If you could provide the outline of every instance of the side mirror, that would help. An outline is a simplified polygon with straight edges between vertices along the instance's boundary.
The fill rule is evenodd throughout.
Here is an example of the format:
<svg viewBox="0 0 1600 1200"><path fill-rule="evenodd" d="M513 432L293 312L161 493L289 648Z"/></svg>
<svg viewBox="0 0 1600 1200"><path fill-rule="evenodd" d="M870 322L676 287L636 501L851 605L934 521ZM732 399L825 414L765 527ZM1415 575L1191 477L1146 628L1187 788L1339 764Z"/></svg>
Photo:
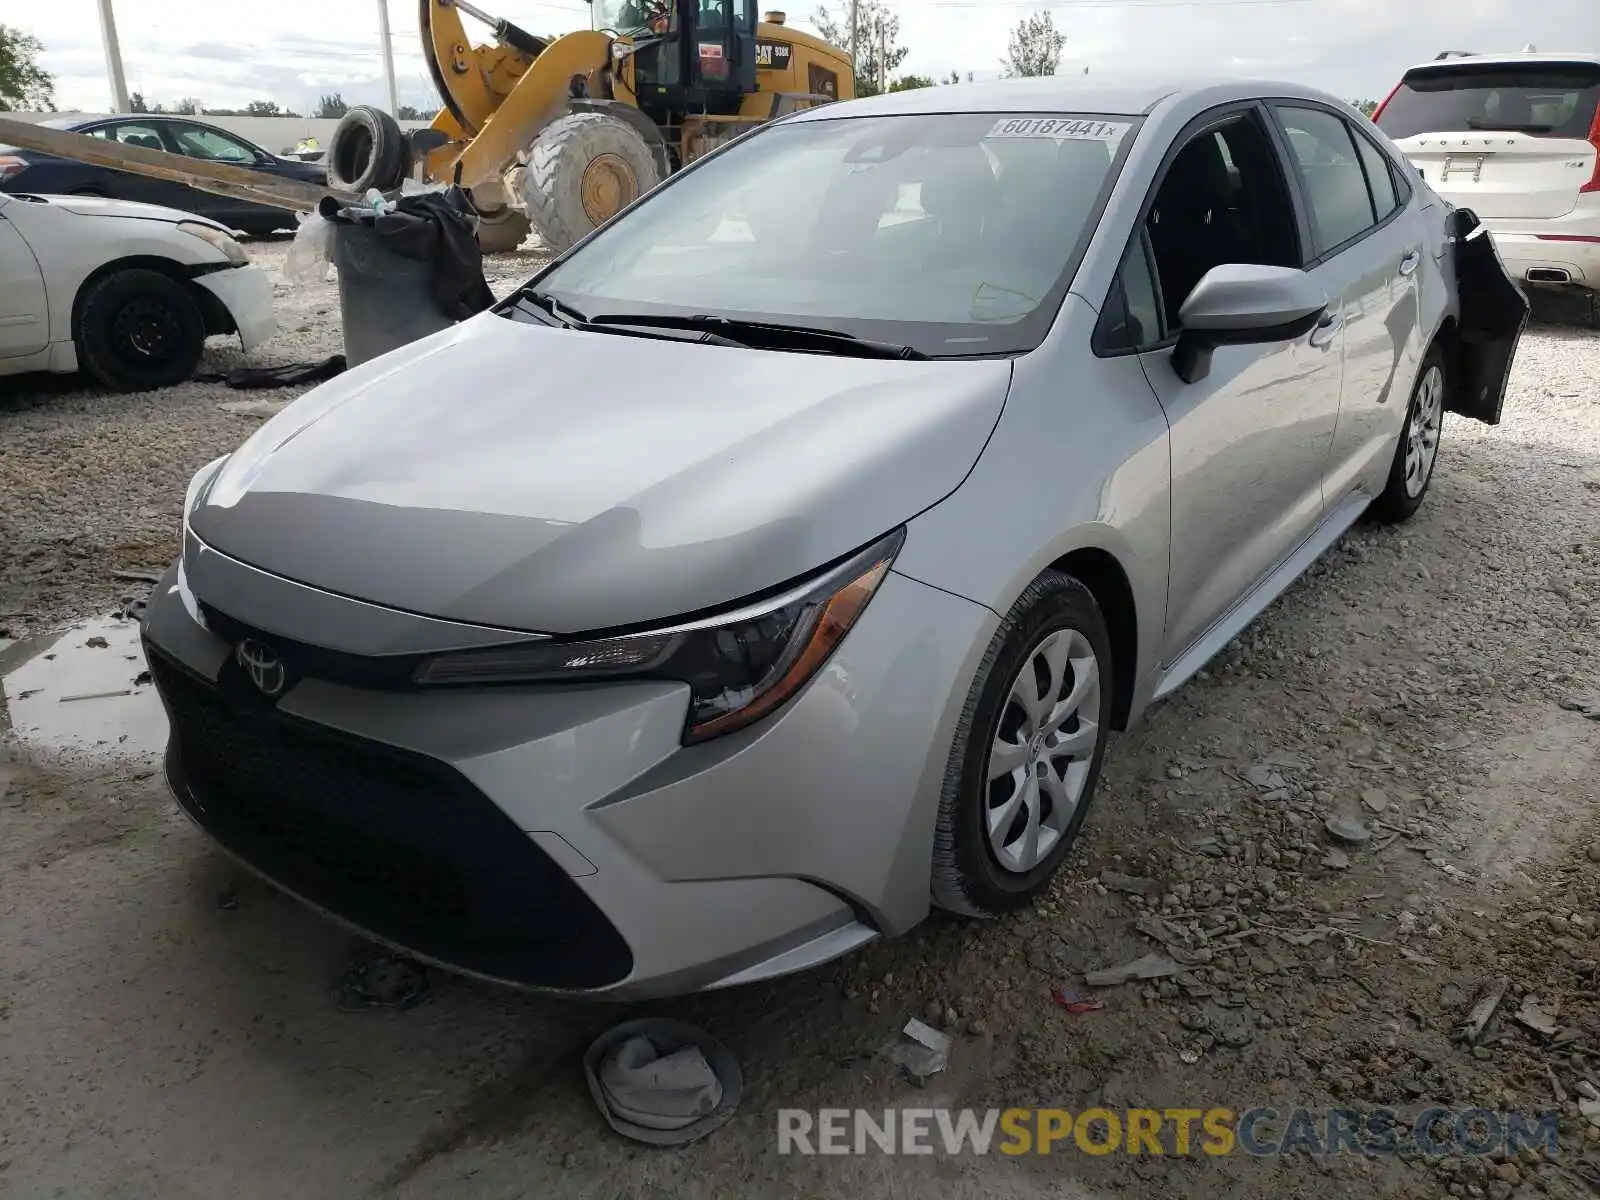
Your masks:
<svg viewBox="0 0 1600 1200"><path fill-rule="evenodd" d="M1329 298L1319 284L1303 270L1247 264L1223 264L1208 272L1185 300L1178 314L1182 332L1173 353L1173 368L1186 383L1196 383L1208 374L1212 350L1223 344L1258 344L1292 340L1310 332L1327 309Z"/></svg>

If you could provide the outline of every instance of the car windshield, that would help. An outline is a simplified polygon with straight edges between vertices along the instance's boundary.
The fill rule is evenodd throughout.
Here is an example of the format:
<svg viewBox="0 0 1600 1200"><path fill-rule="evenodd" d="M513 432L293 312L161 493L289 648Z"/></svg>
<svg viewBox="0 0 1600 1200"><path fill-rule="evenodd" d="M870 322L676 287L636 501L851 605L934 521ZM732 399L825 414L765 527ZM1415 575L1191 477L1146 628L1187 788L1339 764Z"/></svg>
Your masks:
<svg viewBox="0 0 1600 1200"><path fill-rule="evenodd" d="M1428 133L1504 130L1542 136L1584 140L1591 136L1600 94L1600 65L1575 63L1538 63L1495 66L1429 67L1409 73L1376 122L1390 137L1398 139Z"/></svg>
<svg viewBox="0 0 1600 1200"><path fill-rule="evenodd" d="M1066 277L1097 217L1136 121L1134 117L988 114L875 116L787 122L767 127L675 179L535 280L533 287L588 318L625 313L779 321L898 343L935 356L1011 353L1037 346L1070 280Z"/></svg>

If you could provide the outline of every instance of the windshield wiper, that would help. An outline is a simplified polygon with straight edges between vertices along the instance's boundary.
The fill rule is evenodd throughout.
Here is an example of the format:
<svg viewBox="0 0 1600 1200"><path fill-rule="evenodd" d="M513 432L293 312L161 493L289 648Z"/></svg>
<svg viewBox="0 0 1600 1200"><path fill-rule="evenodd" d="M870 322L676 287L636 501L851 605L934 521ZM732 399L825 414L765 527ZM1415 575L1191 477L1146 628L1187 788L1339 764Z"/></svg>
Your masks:
<svg viewBox="0 0 1600 1200"><path fill-rule="evenodd" d="M926 360L929 356L911 346L862 338L845 332L824 328L747 320L713 315L691 315L683 316L648 314L604 313L588 318L591 326L629 326L637 328L691 329L721 337L751 348L810 351L855 357L906 360Z"/></svg>
<svg viewBox="0 0 1600 1200"><path fill-rule="evenodd" d="M638 322L606 320L602 323L590 321L576 310L548 294L530 290L517 293L517 308L525 312L531 307L538 310L539 320L544 321L548 317L561 326L579 331L621 336L645 337L660 340L690 341L702 344L730 347L744 347L744 343L708 330L685 327L685 336L677 336L651 327L641 328Z"/></svg>
<svg viewBox="0 0 1600 1200"><path fill-rule="evenodd" d="M1520 132L1533 134L1553 132L1556 127L1552 124L1495 122L1473 118L1467 118L1465 123L1468 128L1479 131Z"/></svg>

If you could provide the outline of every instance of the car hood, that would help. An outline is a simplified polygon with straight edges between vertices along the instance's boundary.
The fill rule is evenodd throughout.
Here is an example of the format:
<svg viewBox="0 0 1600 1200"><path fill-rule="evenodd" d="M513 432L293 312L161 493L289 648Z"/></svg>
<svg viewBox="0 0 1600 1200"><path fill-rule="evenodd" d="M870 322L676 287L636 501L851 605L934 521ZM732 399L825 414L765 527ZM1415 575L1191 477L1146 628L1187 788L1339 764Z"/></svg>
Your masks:
<svg viewBox="0 0 1600 1200"><path fill-rule="evenodd" d="M226 228L206 218L162 206L100 197L79 195L37 195L42 200L54 208L85 216L132 218L163 221L172 223L185 222L209 225L221 229Z"/></svg>
<svg viewBox="0 0 1600 1200"><path fill-rule="evenodd" d="M373 603L464 622L559 634L630 626L716 608L788 582L866 543L948 496L969 472L1000 415L1011 378L1009 360L884 361L743 349L551 328L484 314L351 370L316 389L263 425L219 470L189 515L191 532L217 550L274 574Z"/></svg>

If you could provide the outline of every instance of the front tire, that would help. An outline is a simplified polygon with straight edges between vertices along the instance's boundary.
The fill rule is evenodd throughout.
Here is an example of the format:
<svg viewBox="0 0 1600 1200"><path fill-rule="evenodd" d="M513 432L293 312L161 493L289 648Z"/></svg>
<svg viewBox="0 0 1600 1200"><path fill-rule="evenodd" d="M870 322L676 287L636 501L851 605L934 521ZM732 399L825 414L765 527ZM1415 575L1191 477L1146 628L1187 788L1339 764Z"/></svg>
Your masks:
<svg viewBox="0 0 1600 1200"><path fill-rule="evenodd" d="M123 392L155 390L182 382L191 377L203 352L206 333L205 319L198 303L183 284L160 272L144 269L128 269L111 273L90 284L81 301L75 338L81 368L110 389Z"/></svg>
<svg viewBox="0 0 1600 1200"><path fill-rule="evenodd" d="M1098 783L1112 712L1114 685L1110 640L1104 617L1091 591L1071 575L1048 570L1025 590L1000 625L979 668L958 725L947 770L936 829L931 896L939 907L967 916L988 917L1023 906L1042 894L1077 838Z"/></svg>
<svg viewBox="0 0 1600 1200"><path fill-rule="evenodd" d="M1421 505L1431 483L1441 437L1445 398L1449 382L1442 348L1436 343L1425 357L1409 402L1384 491L1372 503L1369 512L1375 520L1385 523L1398 523L1409 519Z"/></svg>
<svg viewBox="0 0 1600 1200"><path fill-rule="evenodd" d="M480 250L486 254L509 252L517 250L529 235L531 224L526 214L510 207L480 213L478 236Z"/></svg>
<svg viewBox="0 0 1600 1200"><path fill-rule="evenodd" d="M560 117L541 130L530 146L524 180L525 207L535 232L551 253L561 253L657 184L661 177L657 158L643 136L628 123L603 113L580 111Z"/></svg>

